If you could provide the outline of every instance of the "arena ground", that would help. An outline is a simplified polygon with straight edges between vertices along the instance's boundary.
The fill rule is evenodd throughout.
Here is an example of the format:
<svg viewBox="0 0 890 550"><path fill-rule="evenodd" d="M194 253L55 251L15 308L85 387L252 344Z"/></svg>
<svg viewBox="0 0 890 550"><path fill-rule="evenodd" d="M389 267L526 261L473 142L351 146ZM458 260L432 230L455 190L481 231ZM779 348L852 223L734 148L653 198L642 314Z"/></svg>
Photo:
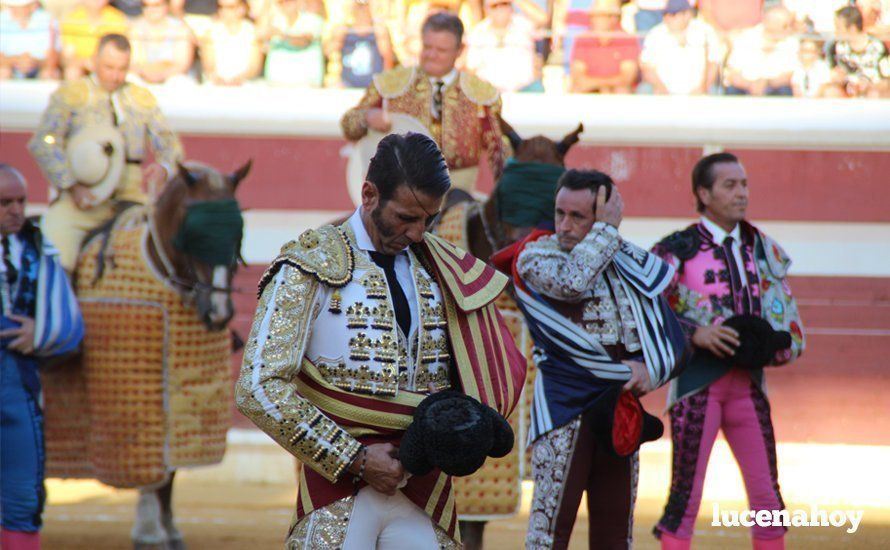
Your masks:
<svg viewBox="0 0 890 550"><path fill-rule="evenodd" d="M279 549L288 527L295 495L295 488L290 484L208 482L186 477L177 482L175 507L186 542L191 550L256 550ZM92 481L69 481L49 480L50 499L45 515L44 550L124 550L130 548L129 533L134 515L135 491L111 489ZM841 527L793 528L787 539L788 549L825 550L841 548L861 550L890 548L890 507L865 508L863 520L856 533L848 534ZM710 527L713 500L705 499L697 526L695 549L750 549L747 529ZM526 502L519 514L512 518L490 523L485 536L485 548L492 550L518 549L523 547L526 527L528 491L526 489ZM634 530L635 548L646 550L659 547L650 532L661 511L664 499L645 496L637 501ZM587 548L586 512L582 506L570 546L574 550ZM720 499L722 509L744 509L744 502ZM789 501L787 507L809 509L809 504ZM651 472L660 466L643 462L643 469Z"/></svg>

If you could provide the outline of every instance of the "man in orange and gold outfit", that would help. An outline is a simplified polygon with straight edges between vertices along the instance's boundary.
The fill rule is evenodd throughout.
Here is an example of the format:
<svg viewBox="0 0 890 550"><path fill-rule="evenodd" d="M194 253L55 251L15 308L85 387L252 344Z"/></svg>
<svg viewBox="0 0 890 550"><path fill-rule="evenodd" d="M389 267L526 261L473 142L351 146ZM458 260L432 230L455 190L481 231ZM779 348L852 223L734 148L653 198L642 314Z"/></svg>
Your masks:
<svg viewBox="0 0 890 550"><path fill-rule="evenodd" d="M341 121L344 136L352 142L363 138L370 128L387 134L392 129L387 113L403 113L415 118L428 129L430 135L441 148L451 173L453 185L466 191L474 191L479 163L484 151L487 155L495 178L500 174L505 154L499 121L501 102L499 92L490 84L470 74L457 70L454 64L462 52L463 25L457 16L442 12L430 16L423 25L421 58L419 67L401 67L378 74L357 106L346 112Z"/></svg>

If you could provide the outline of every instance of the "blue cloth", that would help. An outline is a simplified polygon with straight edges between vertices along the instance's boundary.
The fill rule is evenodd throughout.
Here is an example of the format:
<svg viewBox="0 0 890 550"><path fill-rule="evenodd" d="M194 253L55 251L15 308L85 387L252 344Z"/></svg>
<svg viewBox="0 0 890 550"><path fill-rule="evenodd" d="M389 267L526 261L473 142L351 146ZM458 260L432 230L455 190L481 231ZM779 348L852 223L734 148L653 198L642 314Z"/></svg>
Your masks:
<svg viewBox="0 0 890 550"><path fill-rule="evenodd" d="M43 483L44 471L43 418L34 396L27 388L20 374L29 373L37 380L37 361L3 350L0 353L0 517L0 523L4 529L21 532L37 532L41 525L41 515L46 494Z"/></svg>
<svg viewBox="0 0 890 550"><path fill-rule="evenodd" d="M9 303L0 303L0 328L17 327L17 322L9 317L10 312L35 319L34 355L24 356L7 348L11 338L0 340L0 448L0 522L4 529L23 532L35 532L40 528L45 492L43 482L44 471L43 418L39 403L41 389L38 368L40 359L70 352L76 349L83 337L83 321L72 289L65 273L58 261L58 252L44 240L36 227L29 223L17 234L23 244L17 281L0 295L9 295Z"/></svg>

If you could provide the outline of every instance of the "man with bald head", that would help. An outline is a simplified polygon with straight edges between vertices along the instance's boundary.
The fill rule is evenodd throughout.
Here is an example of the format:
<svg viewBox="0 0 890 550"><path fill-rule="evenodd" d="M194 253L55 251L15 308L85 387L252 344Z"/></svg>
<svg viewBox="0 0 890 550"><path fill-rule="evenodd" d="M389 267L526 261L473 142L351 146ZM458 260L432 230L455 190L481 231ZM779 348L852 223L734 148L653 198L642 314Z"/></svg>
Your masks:
<svg viewBox="0 0 890 550"><path fill-rule="evenodd" d="M798 65L799 40L793 33L794 17L788 9L778 4L766 9L762 23L740 33L734 42L731 54L729 56L725 73L726 92L730 95L775 96L792 96L791 81L792 74Z"/></svg>
<svg viewBox="0 0 890 550"><path fill-rule="evenodd" d="M0 298L0 431L0 547L10 550L31 550L40 548L39 531L45 494L44 486L43 419L39 403L40 384L38 370L39 360L75 351L84 332L79 308L68 280L58 261L58 253L43 238L39 229L25 218L26 183L19 171L7 164L0 164Z"/></svg>

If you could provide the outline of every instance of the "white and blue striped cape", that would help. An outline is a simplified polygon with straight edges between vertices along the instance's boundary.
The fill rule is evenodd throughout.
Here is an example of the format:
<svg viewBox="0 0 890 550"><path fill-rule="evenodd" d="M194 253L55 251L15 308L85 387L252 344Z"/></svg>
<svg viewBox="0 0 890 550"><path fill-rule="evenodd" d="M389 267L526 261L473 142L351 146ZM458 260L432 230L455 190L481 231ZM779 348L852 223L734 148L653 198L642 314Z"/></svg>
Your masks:
<svg viewBox="0 0 890 550"><path fill-rule="evenodd" d="M84 334L84 323L76 297L67 275L58 260L58 250L44 239L42 245L38 274L37 301L36 305L34 355L43 358L59 355L76 350Z"/></svg>
<svg viewBox="0 0 890 550"><path fill-rule="evenodd" d="M536 347L539 374L536 378L528 443L532 443L540 436L573 420L598 397L606 387L629 380L631 372L629 367L620 362L614 362L596 338L556 310L541 296L531 289L524 289L516 285L517 302L525 316ZM641 341L643 359L647 367L653 388L663 385L671 378L684 353L686 342L678 321L661 294L673 277L674 268L656 256L624 240L607 270L613 270L629 298Z"/></svg>

